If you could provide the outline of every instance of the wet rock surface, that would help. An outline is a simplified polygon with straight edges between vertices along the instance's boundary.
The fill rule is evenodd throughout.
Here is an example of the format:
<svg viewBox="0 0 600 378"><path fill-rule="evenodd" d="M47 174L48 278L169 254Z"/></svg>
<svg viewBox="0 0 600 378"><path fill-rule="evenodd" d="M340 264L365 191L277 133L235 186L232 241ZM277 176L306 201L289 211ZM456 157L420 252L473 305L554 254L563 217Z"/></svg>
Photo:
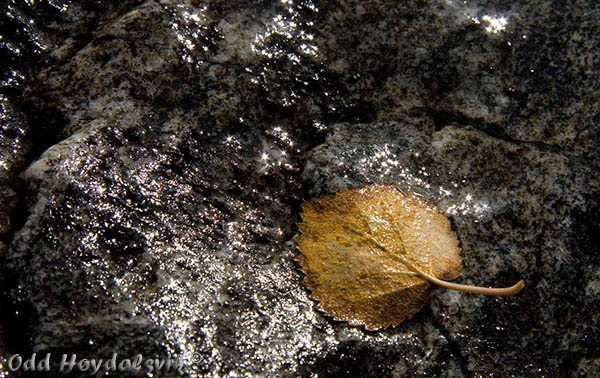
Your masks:
<svg viewBox="0 0 600 378"><path fill-rule="evenodd" d="M143 357L178 359L184 376L498 376L592 376L600 363L600 325L594 311L599 307L600 191L600 142L597 5L577 3L563 9L549 2L514 3L472 2L304 1L259 2L235 1L165 1L8 3L2 11L0 48L8 63L0 83L1 160L0 255L2 262L2 325L0 329L0 375L19 375L7 369L8 355L51 352L56 365L62 353L77 353L78 358ZM374 182L388 183L421 194L448 215L463 247L464 266L460 282L503 287L523 277L527 287L516 297L492 298L435 289L427 306L413 318L392 329L374 333L333 321L317 312L300 280L294 242L301 201ZM55 365L49 376L62 376ZM136 375L133 370L110 375Z"/></svg>
<svg viewBox="0 0 600 378"><path fill-rule="evenodd" d="M308 191L317 195L370 182L389 183L419 193L433 202L450 217L460 240L464 258L463 282L488 286L507 286L522 278L527 282L525 289L517 296L505 298L482 297L441 290L435 292L429 304L438 325L448 332L449 339L455 342L468 372L478 376L500 371L518 376L538 373L559 375L575 371L566 364L582 355L595 353L595 338L598 333L598 323L592 309L599 305L599 299L595 289L597 274L598 255L594 252L598 244L597 216L589 210L597 208L598 178L595 167L567 154L542 150L527 143L508 142L485 134L469 126L451 125L437 131L426 121L416 122L375 122L371 124L339 124L326 142L311 151L303 177L310 182Z"/></svg>

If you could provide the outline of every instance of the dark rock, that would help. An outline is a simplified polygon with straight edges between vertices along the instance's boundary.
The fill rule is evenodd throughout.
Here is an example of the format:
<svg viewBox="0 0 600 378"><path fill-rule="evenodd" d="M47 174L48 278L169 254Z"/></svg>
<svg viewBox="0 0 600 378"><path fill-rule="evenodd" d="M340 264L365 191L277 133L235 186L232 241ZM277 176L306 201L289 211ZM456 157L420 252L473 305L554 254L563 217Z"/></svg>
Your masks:
<svg viewBox="0 0 600 378"><path fill-rule="evenodd" d="M598 369L600 328L595 309L599 308L600 187L600 126L598 108L598 5L588 4L469 2L309 1L153 1L11 2L2 15L0 48L9 68L1 84L0 189L4 195L0 211L0 260L3 264L0 353L53 353L53 377L62 353L76 353L79 358L134 358L173 358L181 361L185 376L493 376L588 376ZM374 333L333 321L315 311L295 262L294 237L302 200L373 182L389 183L419 193L448 214L461 241L464 256L463 283L504 287L523 277L527 287L516 297L490 298L436 289L422 312L394 329ZM6 373L6 358L0 361L0 375Z"/></svg>
<svg viewBox="0 0 600 378"><path fill-rule="evenodd" d="M597 345L587 338L596 339L600 325L593 309L600 305L597 293L598 277L594 268L600 262L596 251L600 241L597 214L600 187L596 163L583 162L579 157L568 153L540 150L535 144L502 140L468 127L447 126L435 132L430 122L414 119L410 121L336 125L327 141L310 152L303 176L309 183L309 193L321 195L374 182L393 184L420 194L448 214L460 239L464 257L463 282L474 285L493 286L508 286L523 277L527 285L518 296L498 299L440 290L435 292L429 305L435 316L434 322L447 332L446 336L456 344L467 370L478 376L499 371L519 376L529 376L537 373L558 376L574 371L574 367L563 367L564 358L593 354Z"/></svg>

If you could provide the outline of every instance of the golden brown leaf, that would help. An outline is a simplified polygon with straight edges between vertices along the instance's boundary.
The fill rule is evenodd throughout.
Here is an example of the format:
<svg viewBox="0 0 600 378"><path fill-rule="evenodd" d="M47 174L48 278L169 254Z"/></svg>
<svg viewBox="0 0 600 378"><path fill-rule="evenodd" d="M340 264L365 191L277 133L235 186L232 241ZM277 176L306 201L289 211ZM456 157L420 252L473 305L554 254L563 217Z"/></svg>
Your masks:
<svg viewBox="0 0 600 378"><path fill-rule="evenodd" d="M430 282L456 289L495 295L507 295L506 289L492 289L466 286L444 282L459 277L462 265L456 234L451 230L449 220L432 205L413 194L402 192L395 187L376 184L359 189L343 190L335 195L303 203L302 222L298 224L301 235L296 239L301 253L297 260L306 276L303 283L312 291L311 297L318 301L318 308L335 319L348 322L353 325L363 325L369 331L396 325L418 312L425 304L431 289Z"/></svg>

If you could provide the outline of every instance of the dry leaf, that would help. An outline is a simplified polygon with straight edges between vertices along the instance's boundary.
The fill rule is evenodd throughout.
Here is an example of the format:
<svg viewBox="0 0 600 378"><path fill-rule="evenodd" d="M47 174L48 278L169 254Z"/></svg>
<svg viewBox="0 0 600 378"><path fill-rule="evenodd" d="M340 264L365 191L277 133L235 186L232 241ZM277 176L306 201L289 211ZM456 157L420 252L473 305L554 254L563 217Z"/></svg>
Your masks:
<svg viewBox="0 0 600 378"><path fill-rule="evenodd" d="M494 289L461 285L444 281L459 278L462 265L456 234L452 232L448 219L433 206L414 194L402 192L395 187L376 184L359 189L343 190L335 195L303 203L302 222L298 224L301 235L296 238L301 253L297 260L306 276L303 283L311 290L311 297L318 301L318 308L335 319L348 322L352 325L363 325L368 330L384 329L398 324L418 312L427 301L433 283L453 289L492 295L512 295L523 287L522 281L510 288Z"/></svg>

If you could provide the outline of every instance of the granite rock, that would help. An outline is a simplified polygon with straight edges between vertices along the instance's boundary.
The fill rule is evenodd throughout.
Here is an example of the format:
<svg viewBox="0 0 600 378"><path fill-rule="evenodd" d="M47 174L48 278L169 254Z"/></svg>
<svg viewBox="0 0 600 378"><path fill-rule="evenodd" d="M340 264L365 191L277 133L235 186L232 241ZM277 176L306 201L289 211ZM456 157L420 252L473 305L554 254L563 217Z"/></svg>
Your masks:
<svg viewBox="0 0 600 378"><path fill-rule="evenodd" d="M82 358L143 357L178 359L184 376L505 376L592 376L599 366L600 326L594 310L599 307L600 189L600 124L598 116L598 5L579 1L567 6L548 2L469 2L309 1L148 1L66 2L51 0L23 5L11 1L1 16L1 48L10 68L1 81L0 187L6 198L0 209L0 247L2 294L0 353L75 353ZM460 282L501 287L523 278L527 286L517 297L490 298L436 289L423 311L394 329L372 333L334 321L315 310L296 265L295 236L301 201L374 182L393 184L424 196L449 216L463 248L464 266ZM6 370L6 359L0 361L0 375L15 375Z"/></svg>
<svg viewBox="0 0 600 378"><path fill-rule="evenodd" d="M594 354L600 325L593 309L600 305L597 293L598 239L598 196L600 188L597 165L581 161L580 157L540 147L532 143L508 141L491 136L467 125L451 125L435 130L432 120L413 118L409 120L376 122L368 124L337 124L326 142L309 152L303 177L308 183L308 192L318 196L374 182L391 184L420 194L448 215L460 240L464 261L462 283L487 286L508 286L522 278L526 283L525 289L517 296L505 298L482 297L442 290L434 292L429 304L436 323L447 330L449 339L456 344L467 371L478 377L498 372L513 376L570 375L577 369L570 364L585 356Z"/></svg>
<svg viewBox="0 0 600 378"><path fill-rule="evenodd" d="M25 167L31 145L29 138L29 131L23 114L7 96L0 94L0 191L2 198L0 205L0 263L3 268L10 241L15 231L26 216L25 211L18 209L24 202L18 192L22 187L22 181L18 178L19 174ZM8 341L13 338L9 330L5 329L4 322L10 318L9 313L0 310L0 375L5 372L8 357L15 346L13 341ZM3 309L11 307L11 303L4 294L10 286L4 276L4 269L0 269L0 305ZM19 337L18 332L14 336Z"/></svg>

